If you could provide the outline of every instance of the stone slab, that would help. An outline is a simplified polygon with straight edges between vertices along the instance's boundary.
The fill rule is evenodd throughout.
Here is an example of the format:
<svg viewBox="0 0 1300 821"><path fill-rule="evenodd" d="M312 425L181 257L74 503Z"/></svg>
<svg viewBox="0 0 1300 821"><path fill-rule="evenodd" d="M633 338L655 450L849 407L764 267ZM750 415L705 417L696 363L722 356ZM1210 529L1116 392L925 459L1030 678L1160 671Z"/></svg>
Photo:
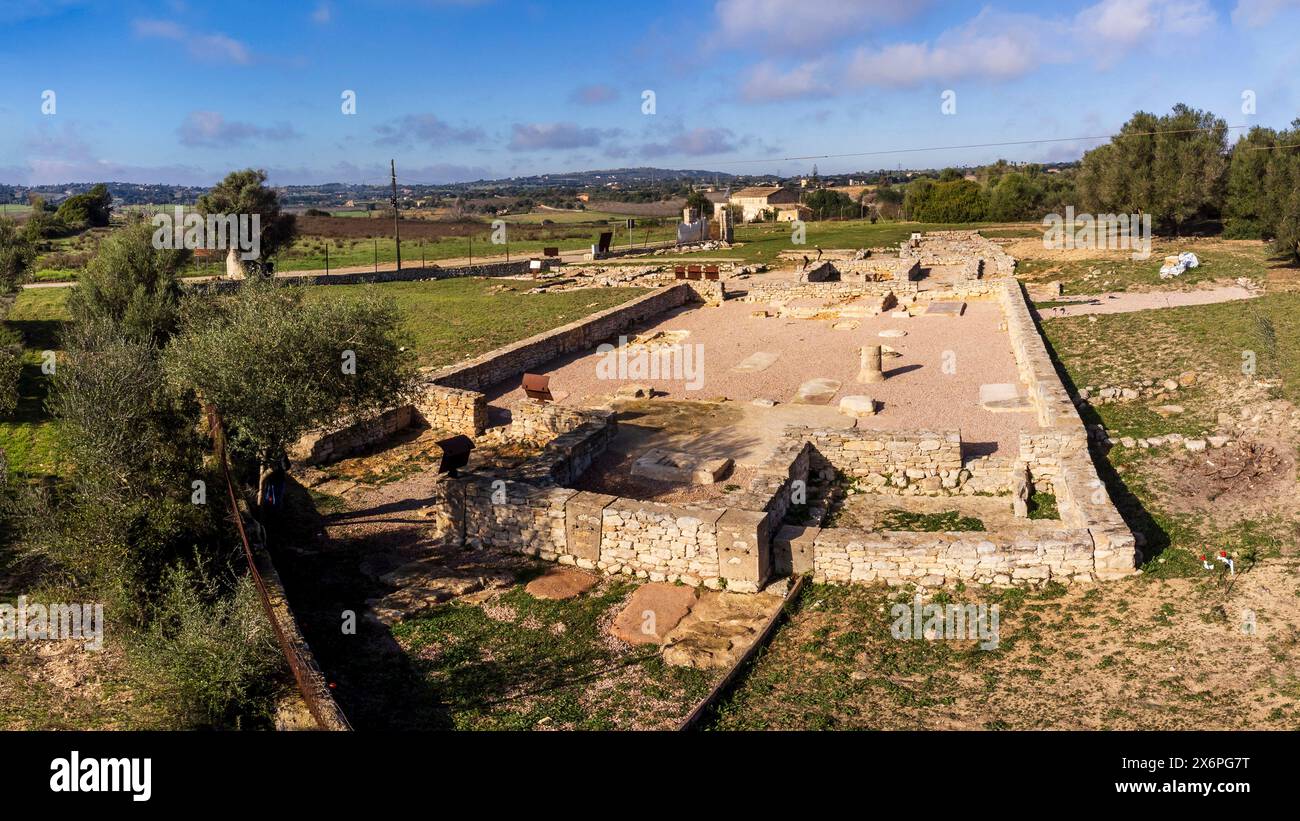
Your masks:
<svg viewBox="0 0 1300 821"><path fill-rule="evenodd" d="M611 635L627 643L636 645L661 644L667 636L690 612L697 602L697 588L687 586L652 582L643 585L633 592L627 603L614 619L609 629Z"/></svg>
<svg viewBox="0 0 1300 821"><path fill-rule="evenodd" d="M687 483L697 485L711 485L728 473L734 461L727 457L703 457L684 452L656 448L645 452L635 460L630 473L634 476L662 481Z"/></svg>
<svg viewBox="0 0 1300 821"><path fill-rule="evenodd" d="M538 599L559 600L573 598L585 592L595 585L598 579L595 575L572 567L558 566L549 569L542 575L528 583L525 588L526 592Z"/></svg>
<svg viewBox="0 0 1300 821"><path fill-rule="evenodd" d="M817 378L805 382L801 385L793 402L795 404L828 405L842 386L840 381L827 378Z"/></svg>
<svg viewBox="0 0 1300 821"><path fill-rule="evenodd" d="M1010 383L990 383L980 385L979 396L980 405L983 409L994 412L1004 412L1033 411L1033 405L1027 396L1021 394L1018 386Z"/></svg>
<svg viewBox="0 0 1300 821"><path fill-rule="evenodd" d="M870 397L862 395L853 395L841 398L839 405L840 412L851 417L858 418L876 415L875 401Z"/></svg>
<svg viewBox="0 0 1300 821"><path fill-rule="evenodd" d="M764 371L769 367L779 358L781 354L761 351L751 354L731 369L732 372L741 373L752 373Z"/></svg>
<svg viewBox="0 0 1300 821"><path fill-rule="evenodd" d="M780 596L764 596L723 592L705 592L692 610L668 635L663 658L667 664L698 669L722 669L734 666L755 642L767 622L784 603Z"/></svg>
<svg viewBox="0 0 1300 821"><path fill-rule="evenodd" d="M929 316L956 317L964 314L965 302L957 302L939 301L937 302L931 302L926 308L922 315Z"/></svg>

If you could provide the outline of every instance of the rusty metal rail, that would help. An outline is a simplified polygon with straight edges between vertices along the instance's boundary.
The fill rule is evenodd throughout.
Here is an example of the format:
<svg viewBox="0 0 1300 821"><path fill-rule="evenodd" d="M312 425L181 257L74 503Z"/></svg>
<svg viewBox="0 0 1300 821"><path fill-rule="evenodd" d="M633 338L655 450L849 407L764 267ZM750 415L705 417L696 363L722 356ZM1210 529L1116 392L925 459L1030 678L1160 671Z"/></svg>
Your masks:
<svg viewBox="0 0 1300 821"><path fill-rule="evenodd" d="M300 693L319 729L334 731L348 731L352 728L330 692L324 677L296 623L273 565L263 549L255 554L247 534L230 470L222 421L217 409L209 404L207 411L209 428L213 438L215 454L220 462L230 504L230 511L239 535L250 573L285 659L293 674ZM274 597L269 590L265 576L272 577L276 591Z"/></svg>

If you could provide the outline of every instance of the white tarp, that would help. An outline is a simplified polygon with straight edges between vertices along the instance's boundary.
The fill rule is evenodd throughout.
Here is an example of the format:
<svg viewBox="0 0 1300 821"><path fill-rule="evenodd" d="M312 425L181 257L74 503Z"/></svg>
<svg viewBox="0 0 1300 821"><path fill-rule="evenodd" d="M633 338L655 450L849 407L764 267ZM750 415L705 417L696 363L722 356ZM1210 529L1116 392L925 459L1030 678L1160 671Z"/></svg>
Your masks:
<svg viewBox="0 0 1300 821"><path fill-rule="evenodd" d="M680 223L677 227L677 243L684 244L707 241L709 237L709 223L707 219L702 218L692 223Z"/></svg>
<svg viewBox="0 0 1300 821"><path fill-rule="evenodd" d="M1175 260L1167 260L1160 270L1160 278L1165 279L1176 277L1182 275L1187 269L1199 267L1199 259L1194 253L1188 252L1184 252L1179 254Z"/></svg>

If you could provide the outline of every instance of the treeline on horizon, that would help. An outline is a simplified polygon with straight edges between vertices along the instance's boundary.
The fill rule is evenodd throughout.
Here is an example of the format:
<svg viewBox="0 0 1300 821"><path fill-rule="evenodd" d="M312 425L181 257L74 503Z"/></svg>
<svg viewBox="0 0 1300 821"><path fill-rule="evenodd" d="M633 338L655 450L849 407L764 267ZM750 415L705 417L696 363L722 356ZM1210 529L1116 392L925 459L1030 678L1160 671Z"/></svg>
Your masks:
<svg viewBox="0 0 1300 821"><path fill-rule="evenodd" d="M909 182L902 192L898 213L902 218L925 222L1017 221L1040 218L1049 213L1062 213L1068 204L1081 213L1150 214L1157 233L1179 235L1191 230L1221 232L1225 238L1269 240L1279 254L1300 260L1300 117L1284 130L1255 126L1230 147L1227 122L1211 113L1179 104L1166 116L1137 111L1109 142L1085 153L1077 167L1048 175L1035 166L1017 168L1003 161L975 170L973 181L954 168ZM882 204L900 199L897 189L877 189L877 202Z"/></svg>

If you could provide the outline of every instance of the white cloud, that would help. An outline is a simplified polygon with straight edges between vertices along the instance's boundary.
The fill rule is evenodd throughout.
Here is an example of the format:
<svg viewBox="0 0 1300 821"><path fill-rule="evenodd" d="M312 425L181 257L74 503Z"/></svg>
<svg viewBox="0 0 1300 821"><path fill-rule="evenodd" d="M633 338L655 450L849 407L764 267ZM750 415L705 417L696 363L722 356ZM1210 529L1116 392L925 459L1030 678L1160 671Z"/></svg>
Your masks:
<svg viewBox="0 0 1300 821"><path fill-rule="evenodd" d="M811 98L829 96L833 91L826 77L828 72L825 61L806 62L784 71L771 62L766 61L753 67L742 89L742 98L751 101L773 101L800 98Z"/></svg>
<svg viewBox="0 0 1300 821"><path fill-rule="evenodd" d="M1027 74L1045 62L1064 61L1068 55L1063 26L1059 23L1025 15L1002 14L986 9L962 26L944 31L932 42L912 42L896 43L879 48L862 48L855 53L848 69L848 78L852 84L891 87L908 87L930 82L956 82L960 80L1010 80ZM1048 50L1045 45L1055 43L1055 50Z"/></svg>
<svg viewBox="0 0 1300 821"><path fill-rule="evenodd" d="M524 151L592 147L598 145L604 136L613 136L616 132L586 127L581 127L573 123L558 122L554 123L514 124L508 148L514 151Z"/></svg>
<svg viewBox="0 0 1300 821"><path fill-rule="evenodd" d="M1100 0L1102 1L1079 12L1075 19L1075 36L1102 65L1113 63L1134 49L1158 44L1162 39L1201 34L1215 23L1216 15L1204 0Z"/></svg>
<svg viewBox="0 0 1300 821"><path fill-rule="evenodd" d="M708 156L733 151L736 145L735 135L728 129L700 127L680 133L666 142L660 143L649 143L642 146L641 152L644 156L653 157L672 155L689 156Z"/></svg>
<svg viewBox="0 0 1300 821"><path fill-rule="evenodd" d="M194 111L188 114L177 130L182 144L193 147L222 147L260 140L280 141L294 139L300 136L290 124L282 123L267 127L236 121L227 121L221 113L210 111Z"/></svg>
<svg viewBox="0 0 1300 821"><path fill-rule="evenodd" d="M1046 17L1033 14L1002 12L987 6L971 19L947 29L930 40L896 42L859 47L844 61L829 57L784 68L768 59L752 66L741 96L748 101L823 97L843 89L859 87L907 88L930 83L959 83L963 81L1003 82L1025 76L1045 65L1090 61L1101 67L1112 65L1138 49L1184 52L1188 37L1203 34L1217 23L1215 13L1205 0L1102 0L1070 17Z"/></svg>
<svg viewBox="0 0 1300 821"><path fill-rule="evenodd" d="M150 19L138 19L133 22L133 29L137 37L168 40L185 44L190 54L197 59L212 62L221 62L247 65L253 63L253 56L250 49L244 43L220 33L208 34L196 34L180 24L170 20Z"/></svg>
<svg viewBox="0 0 1300 821"><path fill-rule="evenodd" d="M318 24L323 25L330 23L332 19L332 6L327 2L321 2L316 6L311 15L312 21Z"/></svg>
<svg viewBox="0 0 1300 821"><path fill-rule="evenodd" d="M382 145L407 145L415 141L421 142L431 146L442 146L454 143L478 143L486 137L482 129L468 126L462 127L452 126L430 112L405 116L392 122L379 125L375 129L380 136L375 143Z"/></svg>

